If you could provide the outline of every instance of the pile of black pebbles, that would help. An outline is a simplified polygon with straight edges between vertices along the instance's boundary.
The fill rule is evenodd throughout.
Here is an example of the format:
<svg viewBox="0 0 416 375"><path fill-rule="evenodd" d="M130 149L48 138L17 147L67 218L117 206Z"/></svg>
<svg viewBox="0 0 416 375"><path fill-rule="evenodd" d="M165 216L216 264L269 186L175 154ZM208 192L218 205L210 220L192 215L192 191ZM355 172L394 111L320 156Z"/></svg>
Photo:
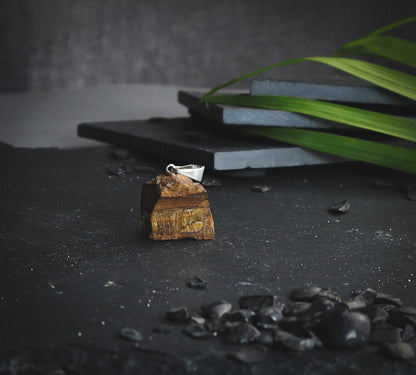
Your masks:
<svg viewBox="0 0 416 375"><path fill-rule="evenodd" d="M411 359L416 356L410 342L415 338L416 322L416 307L404 307L399 298L370 289L354 292L348 301L343 301L334 289L314 286L304 286L291 291L288 302L274 295L256 295L244 296L239 299L239 307L234 310L230 302L218 301L203 305L197 314L190 314L186 307L177 307L166 312L167 318L172 322L185 324L183 333L195 339L203 339L218 338L223 339L225 343L234 345L255 343L254 357L266 352L266 346L275 346L296 351L304 351L320 348L356 348L368 344L375 344L384 352L394 358L403 359Z"/></svg>

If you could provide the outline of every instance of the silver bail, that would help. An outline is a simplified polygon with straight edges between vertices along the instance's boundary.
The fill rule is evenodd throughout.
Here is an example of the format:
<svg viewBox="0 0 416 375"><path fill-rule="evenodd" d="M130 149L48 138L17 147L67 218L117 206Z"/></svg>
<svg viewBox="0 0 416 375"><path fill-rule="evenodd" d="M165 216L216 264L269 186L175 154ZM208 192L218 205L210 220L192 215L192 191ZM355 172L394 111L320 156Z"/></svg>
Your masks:
<svg viewBox="0 0 416 375"><path fill-rule="evenodd" d="M190 178L195 181L200 182L202 181L205 166L194 164L190 164L182 166L177 166L173 164L169 164L166 168L166 172L170 173L174 172L175 173L181 174Z"/></svg>

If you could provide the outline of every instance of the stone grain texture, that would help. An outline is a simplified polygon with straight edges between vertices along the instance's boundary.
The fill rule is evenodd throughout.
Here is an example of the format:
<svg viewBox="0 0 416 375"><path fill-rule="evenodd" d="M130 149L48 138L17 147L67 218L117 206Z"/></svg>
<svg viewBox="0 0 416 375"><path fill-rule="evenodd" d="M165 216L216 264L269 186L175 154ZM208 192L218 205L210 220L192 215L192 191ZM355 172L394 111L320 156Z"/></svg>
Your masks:
<svg viewBox="0 0 416 375"><path fill-rule="evenodd" d="M166 173L157 176L154 180L148 181L143 187L141 197L141 214L143 234L154 240L167 240L188 238L201 239L213 239L215 235L213 218L210 210L207 192L201 184L194 182L188 177L174 173Z"/></svg>

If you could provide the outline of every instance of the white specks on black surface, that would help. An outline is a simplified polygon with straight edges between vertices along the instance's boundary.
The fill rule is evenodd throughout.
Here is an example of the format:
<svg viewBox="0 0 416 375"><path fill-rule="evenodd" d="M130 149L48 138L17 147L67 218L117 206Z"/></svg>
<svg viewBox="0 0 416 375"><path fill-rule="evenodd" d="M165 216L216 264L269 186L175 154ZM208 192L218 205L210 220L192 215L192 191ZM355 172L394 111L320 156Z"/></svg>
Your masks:
<svg viewBox="0 0 416 375"><path fill-rule="evenodd" d="M140 238L139 213L139 195L141 183L153 177L153 172L134 172L109 179L106 174L108 149L103 148L62 151L46 150L5 149L0 147L2 178L0 213L2 250L0 266L0 285L7 285L1 291L4 316L14 316L2 329L0 369L8 368L11 359L22 358L26 366L38 366L40 374L77 360L76 369L95 368L104 374L117 372L122 364L130 363L129 370L156 366L167 373L173 369L187 369L185 362L207 373L241 372L240 363L226 360L221 332L213 339L200 341L184 335L182 330L187 324L175 323L179 327L169 334L153 334L152 328L162 322L166 310L176 306L188 306L190 315L199 312L200 305L224 299L237 307L239 296L277 293L285 297L294 287L304 285L335 286L343 297L351 290L369 287L400 298L404 306L414 306L415 286L414 280L416 242L414 205L401 195L386 189L372 189L368 182L379 175L388 175L398 181L396 173L360 164L347 165L341 170L332 167L292 168L269 172L261 177L242 179L222 176L222 186L209 189L210 201L219 236L213 242L183 241L154 242ZM253 363L254 373L271 374L282 372L302 373L306 368L317 373L325 366L330 374L342 373L353 367L364 374L413 374L412 360L396 361L380 356L378 350L365 346L357 350L314 350L297 354L277 347L273 343L263 361ZM321 209L340 198L340 184L344 185L342 193L354 202L354 209L336 220ZM139 348L116 336L126 326L137 328L144 337ZM210 281L209 288L203 292L190 290L185 283L194 274ZM387 305L376 305L406 329L413 317L390 314ZM249 193L252 184L267 184L273 188L267 195ZM140 164L163 170L165 162L140 159ZM102 286L109 280L125 284L123 288ZM284 315L285 330L298 323L298 316L290 323ZM321 304L315 315L321 317L325 306ZM58 296L48 282L65 293ZM377 229L392 236L376 236ZM410 180L409 176L399 175L402 180ZM152 294L151 308L146 306ZM116 352L118 360L109 354ZM53 357L60 363L50 363ZM306 179L308 183L294 183ZM141 179L130 179L137 174Z"/></svg>

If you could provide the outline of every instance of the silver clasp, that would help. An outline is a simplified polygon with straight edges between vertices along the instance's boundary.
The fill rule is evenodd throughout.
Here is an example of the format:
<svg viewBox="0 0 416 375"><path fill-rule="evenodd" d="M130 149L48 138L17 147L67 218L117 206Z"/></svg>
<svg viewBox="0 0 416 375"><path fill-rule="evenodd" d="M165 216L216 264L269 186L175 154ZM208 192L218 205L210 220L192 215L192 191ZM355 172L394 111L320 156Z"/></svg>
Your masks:
<svg viewBox="0 0 416 375"><path fill-rule="evenodd" d="M181 174L190 178L195 181L200 182L202 181L205 166L194 164L190 164L182 166L177 166L173 164L169 164L166 168L166 172L171 173L176 173Z"/></svg>

